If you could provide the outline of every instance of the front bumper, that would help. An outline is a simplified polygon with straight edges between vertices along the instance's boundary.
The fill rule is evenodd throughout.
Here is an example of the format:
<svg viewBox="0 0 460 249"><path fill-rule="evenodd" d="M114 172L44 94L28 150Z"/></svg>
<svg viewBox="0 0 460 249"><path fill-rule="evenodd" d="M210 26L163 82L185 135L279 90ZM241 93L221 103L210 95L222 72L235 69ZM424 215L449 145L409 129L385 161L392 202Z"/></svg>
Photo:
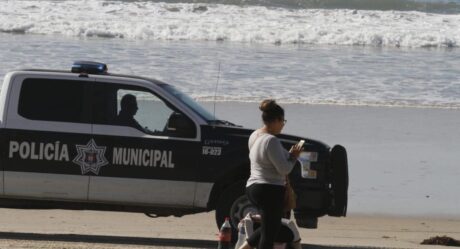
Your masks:
<svg viewBox="0 0 460 249"><path fill-rule="evenodd" d="M318 217L326 215L337 217L341 217L346 216L348 199L348 166L346 149L342 146L336 145L330 151L322 152L317 152L317 159L315 156L315 161L311 161L306 164L298 162L289 177L297 197L297 205L294 210L294 214L297 223L300 227L309 228L316 228ZM306 171L313 172L307 175Z"/></svg>

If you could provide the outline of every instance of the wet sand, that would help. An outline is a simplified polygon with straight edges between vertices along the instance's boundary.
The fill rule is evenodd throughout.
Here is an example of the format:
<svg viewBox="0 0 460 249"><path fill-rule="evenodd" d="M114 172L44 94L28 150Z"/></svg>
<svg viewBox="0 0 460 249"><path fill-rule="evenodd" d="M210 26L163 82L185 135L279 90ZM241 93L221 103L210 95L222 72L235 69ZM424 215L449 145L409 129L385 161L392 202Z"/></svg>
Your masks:
<svg viewBox="0 0 460 249"><path fill-rule="evenodd" d="M217 228L214 222L214 212L185 216L180 218L172 217L165 217L153 219L141 214L114 212L80 211L46 210L26 210L0 209L0 248L148 248L216 248ZM429 248L433 247L419 245L423 240L435 236L448 236L460 239L460 219L411 218L403 217L379 216L352 216L344 218L334 218L326 217L320 218L318 229L300 229L303 248Z"/></svg>
<svg viewBox="0 0 460 249"><path fill-rule="evenodd" d="M458 182L460 171L458 160L460 149L460 110L402 108L331 106L286 105L286 133L318 139L330 145L341 144L348 149L350 172L349 207L349 217L343 218L320 217L318 230L300 229L304 248L434 248L420 245L423 240L435 236L449 236L460 240L460 206ZM216 248L217 229L213 212L176 218L170 217L151 219L142 214L109 212L46 210L24 210L0 209L0 248L210 248ZM257 128L260 124L260 115L257 103L217 103L216 116L250 128ZM204 103L211 111L213 103Z"/></svg>
<svg viewBox="0 0 460 249"><path fill-rule="evenodd" d="M350 181L348 210L350 214L385 215L460 218L460 203L458 181L460 177L460 165L458 159L460 151L460 110L450 109L347 106L285 104L287 124L284 129L285 133L316 139L322 141L330 146L341 144L347 149L348 155ZM261 125L258 103L216 103L216 113L219 118L229 120L246 127L257 128ZM212 103L205 104L212 111Z"/></svg>

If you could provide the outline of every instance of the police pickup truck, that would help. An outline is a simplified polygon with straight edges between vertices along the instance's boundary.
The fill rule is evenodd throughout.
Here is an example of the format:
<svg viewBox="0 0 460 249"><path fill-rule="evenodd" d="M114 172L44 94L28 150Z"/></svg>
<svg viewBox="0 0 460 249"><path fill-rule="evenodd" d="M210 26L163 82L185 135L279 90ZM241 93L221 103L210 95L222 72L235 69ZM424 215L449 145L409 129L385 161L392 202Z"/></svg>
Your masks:
<svg viewBox="0 0 460 249"><path fill-rule="evenodd" d="M0 175L0 207L11 208L51 208L81 210L97 210L139 212L154 217L174 215L178 216L214 210L216 222L219 227L226 216L230 217L233 228L249 212L255 210L245 196L245 184L249 176L248 138L252 130L216 118L193 100L171 85L153 79L107 73L107 65L101 63L80 61L75 63L70 71L38 70L18 70L6 74L0 94ZM298 136L278 135L286 149L301 140L305 140L304 151L289 176L297 197L297 207L293 213L299 227L316 228L318 217L325 216L346 216L348 180L348 170L346 152L342 146L337 145L332 148L321 142Z"/></svg>

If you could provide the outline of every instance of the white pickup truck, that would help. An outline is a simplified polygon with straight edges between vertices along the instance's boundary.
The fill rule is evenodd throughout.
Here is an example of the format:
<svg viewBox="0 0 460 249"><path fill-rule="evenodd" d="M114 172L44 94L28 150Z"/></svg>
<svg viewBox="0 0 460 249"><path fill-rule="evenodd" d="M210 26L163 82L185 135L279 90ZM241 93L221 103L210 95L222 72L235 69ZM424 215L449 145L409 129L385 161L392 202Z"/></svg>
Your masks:
<svg viewBox="0 0 460 249"><path fill-rule="evenodd" d="M219 227L226 216L230 217L232 226L236 227L238 221L254 208L244 195L245 184L249 174L249 165L247 141L252 130L216 118L194 101L171 85L152 79L122 75L108 74L106 64L80 61L75 63L70 71L36 70L21 70L9 72L5 77L0 94L0 175L0 207L17 208L38 208L81 209L138 212L145 213L152 217L172 215L179 216L200 212L216 210L216 222ZM303 160L297 164L289 176L297 196L297 207L293 213L299 226L313 228L317 226L317 218L325 215L346 216L348 181L348 168L345 148L338 145L332 148L321 142L298 136L278 135L286 149L301 139L305 140Z"/></svg>

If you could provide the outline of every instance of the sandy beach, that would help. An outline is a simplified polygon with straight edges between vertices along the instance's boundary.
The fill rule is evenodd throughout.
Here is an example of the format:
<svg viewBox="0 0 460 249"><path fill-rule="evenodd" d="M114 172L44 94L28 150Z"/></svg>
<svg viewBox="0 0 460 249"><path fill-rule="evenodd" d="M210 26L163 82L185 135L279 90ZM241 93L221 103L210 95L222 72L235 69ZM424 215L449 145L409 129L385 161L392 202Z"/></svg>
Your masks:
<svg viewBox="0 0 460 249"><path fill-rule="evenodd" d="M249 128L258 129L262 124L258 107L262 98L276 98L286 110L284 133L321 141L330 146L340 144L347 149L349 169L348 216L343 218L321 217L316 230L300 229L304 249L366 248L444 248L419 245L423 240L436 236L448 236L460 241L460 73L460 0L355 0L351 1L319 0L117 0L65 1L47 0L7 1L0 4L0 80L10 71L22 68L70 70L73 60L107 62L109 74L122 74L149 77L171 84L200 102L218 118ZM143 214L111 212L56 210L17 210L0 208L0 249L72 249L217 248L217 230L213 212L186 216L151 219ZM144 117L156 117L157 112L149 111ZM164 195L177 201L175 193Z"/></svg>
<svg viewBox="0 0 460 249"><path fill-rule="evenodd" d="M375 107L365 106L342 106L285 104L287 124L282 132L320 140L331 146L338 144L344 145L348 152L350 183L348 212L352 214L436 217L460 217L460 205L458 181L460 174L458 158L460 151L460 110L456 109ZM261 125L258 103L229 103L216 103L216 115L220 118L232 121L245 127L257 128ZM212 111L212 103L204 103Z"/></svg>
<svg viewBox="0 0 460 249"><path fill-rule="evenodd" d="M214 212L185 216L180 218L170 217L151 219L142 214L137 214L113 212L73 211L51 210L23 210L1 209L0 238L0 248L118 248L216 248L217 228L214 223ZM455 238L460 238L460 219L410 218L383 216L352 216L344 218L320 218L318 230L300 229L303 248L430 248L434 246L420 245L423 240L435 236L449 236Z"/></svg>
<svg viewBox="0 0 460 249"><path fill-rule="evenodd" d="M320 217L318 230L300 229L304 248L433 248L420 245L423 240L435 236L447 236L460 240L460 207L458 181L460 170L457 159L460 148L460 110L438 109L335 106L317 106L292 104L285 105L287 124L285 128L286 133L318 139L330 145L341 144L347 148L349 155L350 179L348 217L342 218ZM185 216L181 218L169 217L151 219L142 214L110 212L47 210L22 210L0 209L0 248L211 248L215 248L217 230L214 220L214 212ZM216 104L217 117L251 128L256 128L260 125L258 103L223 103ZM213 109L212 103L204 103L209 109Z"/></svg>

